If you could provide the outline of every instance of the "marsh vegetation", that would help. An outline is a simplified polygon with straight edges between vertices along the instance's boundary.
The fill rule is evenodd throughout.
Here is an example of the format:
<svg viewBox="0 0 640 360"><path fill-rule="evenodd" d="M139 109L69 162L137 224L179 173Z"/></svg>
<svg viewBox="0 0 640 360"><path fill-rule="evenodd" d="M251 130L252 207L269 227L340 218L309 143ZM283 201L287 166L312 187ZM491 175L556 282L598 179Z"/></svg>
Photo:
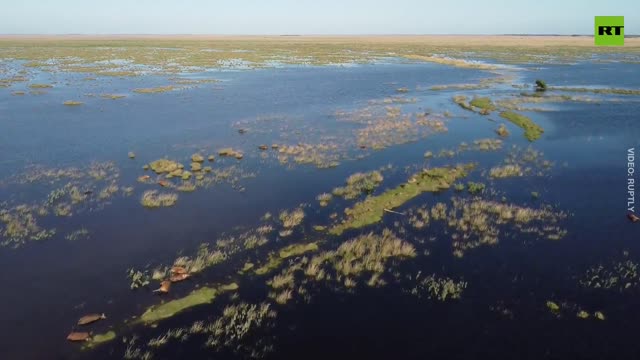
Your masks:
<svg viewBox="0 0 640 360"><path fill-rule="evenodd" d="M274 351L277 345L270 331L297 331L296 310L314 314L330 296L339 300L335 307L338 326L363 309L341 308L365 297L375 306L380 298L429 315L428 327L439 328L439 309L450 309L452 327L472 308L479 317L488 303L498 314L518 321L531 318L530 303L498 297L526 293L551 320L614 321L622 316L613 305L597 305L610 294L633 294L638 285L636 257L576 265L593 248L574 241L595 230L589 217L568 221L571 202L555 187L566 181L564 167L553 169L554 163L571 160L561 133L551 126L546 139L535 112L546 111L551 123L556 106L612 105L638 94L636 89L576 87L533 86L520 69L496 63L572 62L589 58L595 50L605 63L635 59L634 47L622 48L623 58L607 58L608 50L584 46L582 39L548 40L557 45L536 47L452 38L454 45L429 38L396 37L330 38L258 38L181 40L165 38L140 40L92 40L0 40L0 84L13 105L54 104L70 123L69 134L51 131L61 150L39 148L35 155L11 145L0 182L0 244L15 249L34 242L33 248L18 254L51 270L51 277L84 289L44 290L69 304L57 319L90 305L112 306L115 315L84 342L88 357L106 354L132 359L171 358L180 347L206 352L206 356L258 358ZM280 81L244 84L253 73L219 72L224 81L211 80L208 70L278 67L290 64L306 65L294 70L255 73L290 77L293 93L281 92ZM572 133L571 144L591 158L607 139ZM350 81L330 96L309 79L357 79L364 87L352 89ZM394 65L394 79L372 67L337 67L353 63L374 63L390 57L405 59ZM8 286L17 293L39 269L28 267L23 275L7 268ZM59 93L87 101L81 109L64 109ZM19 121L7 124L10 135L33 121L12 113ZM136 134L130 138L103 139L121 127ZM87 276L114 274L116 281L86 283ZM518 126L532 146L519 148ZM117 114L125 109L137 115L122 121ZM9 295L8 308L26 309ZM46 338L50 316L37 330ZM31 164L35 159L56 163L56 167ZM553 262L557 258L567 262L568 272ZM73 254L56 264L51 256ZM90 163L114 155L116 162ZM532 256L552 254L542 264ZM558 81L533 65L550 83ZM30 94L52 88L36 100ZM320 73L310 65L330 66ZM70 86L78 86L78 92L63 93ZM567 277L577 288L565 289ZM301 92L297 80L310 86ZM465 68L449 73L446 66ZM570 170L585 170L581 162ZM83 104L75 99L64 105Z"/></svg>

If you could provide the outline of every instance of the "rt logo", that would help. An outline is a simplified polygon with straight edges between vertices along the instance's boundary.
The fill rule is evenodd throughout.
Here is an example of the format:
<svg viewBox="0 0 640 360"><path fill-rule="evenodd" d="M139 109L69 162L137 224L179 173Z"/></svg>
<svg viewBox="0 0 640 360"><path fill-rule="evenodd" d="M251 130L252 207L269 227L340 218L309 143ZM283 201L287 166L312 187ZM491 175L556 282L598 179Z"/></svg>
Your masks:
<svg viewBox="0 0 640 360"><path fill-rule="evenodd" d="M595 16L595 30L594 37L596 46L624 46L624 16Z"/></svg>

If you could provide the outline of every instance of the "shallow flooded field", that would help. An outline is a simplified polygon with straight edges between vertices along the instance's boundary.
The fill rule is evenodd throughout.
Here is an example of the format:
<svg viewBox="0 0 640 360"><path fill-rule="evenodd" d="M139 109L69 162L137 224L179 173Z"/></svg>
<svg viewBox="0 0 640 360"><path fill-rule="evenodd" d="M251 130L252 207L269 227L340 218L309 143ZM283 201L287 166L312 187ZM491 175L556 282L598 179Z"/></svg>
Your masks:
<svg viewBox="0 0 640 360"><path fill-rule="evenodd" d="M3 305L0 309L0 357L7 359L204 359L449 358L590 359L638 357L635 335L640 329L637 225L629 219L629 150L638 147L640 102L639 53L636 46L596 51L575 39L550 46L528 45L507 37L502 46L488 46L480 40L378 39L188 39L0 40L0 275Z"/></svg>

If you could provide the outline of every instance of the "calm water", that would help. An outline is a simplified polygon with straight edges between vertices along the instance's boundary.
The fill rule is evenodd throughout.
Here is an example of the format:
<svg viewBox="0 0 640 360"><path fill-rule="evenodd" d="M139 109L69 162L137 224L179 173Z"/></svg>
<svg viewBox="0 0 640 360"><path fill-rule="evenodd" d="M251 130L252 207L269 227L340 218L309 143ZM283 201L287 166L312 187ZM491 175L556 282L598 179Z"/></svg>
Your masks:
<svg viewBox="0 0 640 360"><path fill-rule="evenodd" d="M532 146L556 165L544 176L490 181L481 172L502 161L512 145L529 146L520 129L509 124L510 135L501 151L488 153L468 151L453 158L423 159L426 150L454 149L461 143L495 136L497 113L485 117L462 110L450 101L453 95L516 96L521 90L503 84L484 90L428 90L433 85L471 83L493 75L486 72L437 65L395 62L351 67L298 67L189 75L194 78L214 78L222 81L153 95L130 93L133 88L160 86L170 83L169 77L154 76L86 81L83 74L33 73L33 82L55 84L46 94L15 96L10 93L27 87L23 83L0 91L0 200L15 204L42 200L50 189L15 184L11 179L31 164L52 167L85 166L94 161L114 161L120 170L119 185L135 187L132 197L115 197L99 211L83 211L69 218L48 217L43 224L58 228L57 235L46 241L29 243L17 249L0 248L0 277L3 305L0 309L0 354L3 359L121 358L125 347L119 340L86 354L64 340L79 316L100 310L110 317L92 329L99 333L159 302L146 291L130 291L125 269L172 262L178 252L193 253L201 242L213 242L220 236L256 226L261 215L310 203L304 234L296 234L297 240L313 235L311 223L345 207L346 202L335 201L327 208L318 208L315 196L342 184L351 173L393 165L377 193L396 186L421 167L473 161L481 164L468 180L484 182L516 204L536 205L530 191L539 191L541 200L571 214L563 224L569 233L560 241L538 240L525 236L467 252L462 259L452 257L449 238L438 225L404 235L406 239L436 237L431 255L405 268L465 279L470 284L459 301L441 302L411 297L392 284L382 289L361 287L351 295L320 288L310 304L290 304L277 308L274 350L269 359L328 358L433 358L466 359L484 358L569 359L636 358L640 353L635 337L640 328L636 289L621 293L580 289L577 280L592 265L626 258L640 261L637 227L626 220L626 151L640 142L640 97L581 94L601 101L539 104L549 112L525 112L546 131ZM416 103L397 105L409 112L451 112L453 116L447 123L448 132L378 151L348 149L337 168L319 169L309 165L283 166L274 159L260 159L258 144L320 142L354 130L355 125L336 121L336 111L366 107L370 101L396 96L399 87L406 87ZM233 165L256 176L240 180L242 192L225 183L181 195L175 207L150 212L138 203L145 186L135 183L143 164L165 156L186 162L193 152L213 153L224 146L245 150L245 160L218 160L214 166ZM504 70L519 83L531 84L539 77L556 86L596 86L640 89L637 64L581 63L573 65L526 66ZM239 281L241 298L259 301L265 278L240 278L227 263L203 274L198 282ZM606 312L607 321L581 320L569 313L558 319L550 314L544 303L551 298ZM160 328L179 326L217 314L225 306L222 300L161 323ZM197 341L168 347L155 358L213 358ZM397 211L450 199L452 192L426 194L407 203ZM383 223L327 241L335 244L353 235L393 226L398 217L385 216ZM91 231L88 239L68 241L62 235L81 226ZM127 93L125 99L107 100L86 94ZM503 317L490 309L502 303L512 314ZM61 106L63 100L80 99L85 104L78 107ZM169 296L176 297L188 293L193 287L183 286ZM133 329L144 338L158 330ZM126 158L129 151L137 153L134 161ZM221 354L215 358L234 358L234 354ZM238 127L250 129L240 136Z"/></svg>

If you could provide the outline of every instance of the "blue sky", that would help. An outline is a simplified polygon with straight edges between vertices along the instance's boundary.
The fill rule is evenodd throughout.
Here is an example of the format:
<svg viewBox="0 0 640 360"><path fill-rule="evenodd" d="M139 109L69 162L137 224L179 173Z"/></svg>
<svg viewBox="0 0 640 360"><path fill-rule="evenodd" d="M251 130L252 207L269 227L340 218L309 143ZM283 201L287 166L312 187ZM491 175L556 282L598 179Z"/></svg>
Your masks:
<svg viewBox="0 0 640 360"><path fill-rule="evenodd" d="M625 15L625 34L640 34L640 0L597 1L593 0L538 0L534 1L512 0L455 0L451 1L405 0L384 1L368 0L102 0L0 0L0 33L53 34L79 33L86 34L483 34L528 33L593 34L594 15Z"/></svg>

